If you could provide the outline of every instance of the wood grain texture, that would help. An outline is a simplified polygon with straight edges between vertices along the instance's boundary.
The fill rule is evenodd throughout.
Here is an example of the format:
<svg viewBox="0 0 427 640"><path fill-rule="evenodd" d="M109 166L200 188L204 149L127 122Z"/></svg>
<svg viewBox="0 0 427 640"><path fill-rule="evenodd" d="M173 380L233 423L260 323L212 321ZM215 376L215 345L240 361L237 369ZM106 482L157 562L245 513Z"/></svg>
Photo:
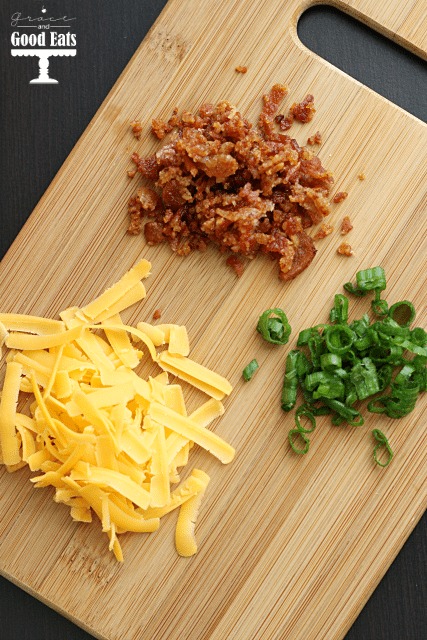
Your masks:
<svg viewBox="0 0 427 640"><path fill-rule="evenodd" d="M113 564L97 528L72 524L66 510L54 505L48 492L34 492L25 473L1 476L0 560L2 573L100 638L234 639L259 638L341 638L424 511L426 499L425 429L421 412L398 424L382 418L374 423L390 435L397 457L386 471L372 467L369 429L337 431L321 421L311 453L304 461L291 455L284 442L289 425L277 405L285 353L261 343L253 329L260 310L277 304L285 308L295 331L326 318L332 296L359 268L380 263L387 269L390 301L408 297L417 304L419 324L425 323L425 209L426 128L420 122L309 53L295 38L295 20L303 5L268 1L259 3L223 2L212 5L172 1L150 32L2 262L1 295L3 309L52 315L68 304L83 304L120 276L142 254L154 263L146 301L131 311L128 319L150 318L154 308L163 308L165 319L187 323L196 357L229 377L236 388L216 429L238 449L237 461L225 468L198 450L192 457L193 465L200 465L213 477L198 525L201 552L190 561L176 556L173 546L174 517L167 519L156 536L129 536L124 540L125 566ZM129 122L136 117L147 123L154 115L168 116L174 105L194 109L204 100L230 99L253 119L259 114L261 94L278 80L288 83L292 100L313 92L318 112L312 128L322 130L324 142L319 155L337 178L336 188L350 191L349 199L334 209L333 222L350 213L355 226L350 237L356 256L348 260L334 254L341 239L338 232L321 243L316 261L297 281L284 285L278 282L274 265L264 260L253 262L237 282L214 250L180 260L165 247L147 248L140 237L127 237L125 202L136 186L125 178L132 150L147 153L158 146L148 135L138 144L129 132ZM418 15L416 2L404 17L393 1L385 4L383 21L376 3L352 2L350 11L362 11L368 21L380 21L386 30L407 38L409 15ZM242 367L255 355L262 366L251 386L240 381ZM414 22L416 45L425 48L427 34ZM314 131L308 126L294 129L296 138L303 140ZM248 65L245 77L234 72L236 64ZM365 303L355 302L350 312L359 314ZM367 175L364 183L356 179L361 170Z"/></svg>

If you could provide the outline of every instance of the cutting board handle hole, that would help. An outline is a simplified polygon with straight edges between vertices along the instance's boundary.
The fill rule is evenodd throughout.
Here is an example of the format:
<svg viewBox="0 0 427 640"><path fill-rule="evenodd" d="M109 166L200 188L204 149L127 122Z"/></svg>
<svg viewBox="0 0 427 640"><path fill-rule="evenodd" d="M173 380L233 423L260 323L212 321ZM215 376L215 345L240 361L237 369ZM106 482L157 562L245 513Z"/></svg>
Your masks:
<svg viewBox="0 0 427 640"><path fill-rule="evenodd" d="M425 61L351 16L332 7L324 5L317 5L306 10L300 17L297 27L298 36L303 44L316 54L421 120L427 121L426 93L422 88L427 86L427 65ZM359 64L362 58L364 64Z"/></svg>

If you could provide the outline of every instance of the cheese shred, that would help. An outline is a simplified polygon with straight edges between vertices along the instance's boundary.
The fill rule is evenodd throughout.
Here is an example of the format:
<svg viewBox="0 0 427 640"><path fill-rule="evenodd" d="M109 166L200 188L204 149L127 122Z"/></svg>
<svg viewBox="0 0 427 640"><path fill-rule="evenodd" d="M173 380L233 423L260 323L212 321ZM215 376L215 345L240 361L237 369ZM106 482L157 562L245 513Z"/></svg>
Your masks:
<svg viewBox="0 0 427 640"><path fill-rule="evenodd" d="M120 563L124 559L119 537L126 532L154 533L159 527L161 518L175 510L178 514L175 535L175 544L178 555L186 557L196 554L195 522L210 477L200 469L192 469L181 482L180 473L187 465L191 448L196 444L226 464L233 460L235 451L226 441L209 429L210 424L225 412L221 400L233 390L230 383L223 377L189 358L190 344L186 327L176 324L152 325L142 320L133 327L123 323L119 313L145 297L145 288L141 281L150 274L151 264L143 259L110 288L84 307L69 307L59 314L61 320L0 312L0 342L10 349L6 359L6 369L0 401L0 460L10 472L27 466L38 475L30 480L35 488L54 487L54 501L68 506L72 520L82 523L90 523L94 514L100 522L100 530L107 535L108 548ZM174 382L169 384L168 371L211 397L188 415L185 403L185 388ZM138 375L137 367L148 359L161 370L146 379ZM17 410L21 393L31 393L33 398L26 413ZM22 407L29 405L23 397Z"/></svg>

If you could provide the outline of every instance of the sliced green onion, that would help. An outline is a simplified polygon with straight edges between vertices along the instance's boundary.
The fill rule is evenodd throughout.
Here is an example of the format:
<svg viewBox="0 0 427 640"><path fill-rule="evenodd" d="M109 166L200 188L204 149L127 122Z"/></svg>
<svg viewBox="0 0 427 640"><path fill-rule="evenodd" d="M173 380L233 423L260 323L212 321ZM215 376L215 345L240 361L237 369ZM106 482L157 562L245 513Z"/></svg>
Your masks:
<svg viewBox="0 0 427 640"><path fill-rule="evenodd" d="M308 343L309 337L310 339L313 334L313 329L309 328L311 329L306 329L301 331L299 334L297 342L297 346L301 347L302 346L306 346Z"/></svg>
<svg viewBox="0 0 427 640"><path fill-rule="evenodd" d="M392 378L393 368L390 364L385 364L381 366L381 367L377 369L377 376L379 387L380 392L384 391L390 383Z"/></svg>
<svg viewBox="0 0 427 640"><path fill-rule="evenodd" d="M400 346L404 349L406 349L411 352L421 356L427 356L427 347L421 347L418 345L414 343L409 340L403 340Z"/></svg>
<svg viewBox="0 0 427 640"><path fill-rule="evenodd" d="M320 384L317 389L313 393L313 399L338 398L343 398L345 393L345 389L344 385L340 380L336 379L331 381L327 383Z"/></svg>
<svg viewBox="0 0 427 640"><path fill-rule="evenodd" d="M336 294L334 300L334 306L330 312L330 321L333 323L337 322L342 324L347 322L348 318L348 298L341 294Z"/></svg>
<svg viewBox="0 0 427 640"><path fill-rule="evenodd" d="M309 338L308 343L308 348L309 348L312 365L314 369L318 369L320 365L320 357L324 351L324 346L322 337L316 333L311 337Z"/></svg>
<svg viewBox="0 0 427 640"><path fill-rule="evenodd" d="M298 379L300 380L306 376L312 369L312 365L304 353L298 350L299 356L296 363L297 373Z"/></svg>
<svg viewBox="0 0 427 640"><path fill-rule="evenodd" d="M410 340L415 344L422 347L427 346L427 333L423 328L419 327L415 327L410 333Z"/></svg>
<svg viewBox="0 0 427 640"><path fill-rule="evenodd" d="M265 312L260 316L257 326L257 329L266 341L275 344L283 345L288 342L291 332L291 328L286 315L283 310L276 308L265 310Z"/></svg>
<svg viewBox="0 0 427 640"><path fill-rule="evenodd" d="M394 384L405 385L409 383L415 371L415 367L410 364L406 364L408 365L403 366L399 373L397 375L394 380Z"/></svg>
<svg viewBox="0 0 427 640"><path fill-rule="evenodd" d="M364 296L369 291L376 290L383 291L386 287L386 281L384 269L381 267L374 267L366 270L362 270L356 273L356 288L351 282L344 284L344 289L353 294L359 296Z"/></svg>
<svg viewBox="0 0 427 640"><path fill-rule="evenodd" d="M346 325L335 325L331 326L328 326L325 331L325 335L326 345L330 353L338 355L342 355L350 350L355 338L354 332Z"/></svg>
<svg viewBox="0 0 427 640"><path fill-rule="evenodd" d="M315 428L315 416L331 414L331 424L359 426L364 424L364 419L355 403L368 400L367 408L370 413L382 413L391 418L402 418L414 410L419 394L427 389L427 332L421 327L409 328L415 317L413 304L405 300L396 303L389 308L386 300L380 298L386 286L385 272L380 266L360 271L356 275L356 285L345 283L344 289L361 297L372 291L374 295L371 306L376 318L372 321L366 312L361 318L348 322L348 297L339 294L335 296L329 324L319 324L301 331L297 343L298 349L290 353L287 359L282 395L282 406L286 411L295 406L298 389L301 389L305 404L296 411L296 427L289 432L289 439L292 449L298 453L305 453L309 450L310 442L307 434ZM393 454L385 437L380 431L376 430L378 436L373 458L382 466L387 466ZM378 460L377 451L384 446L389 453L389 459L385 464ZM299 416L308 416L313 429L302 428Z"/></svg>
<svg viewBox="0 0 427 640"><path fill-rule="evenodd" d="M345 369L341 368L340 368L333 370L334 375L344 380L347 378L349 374L348 373Z"/></svg>
<svg viewBox="0 0 427 640"><path fill-rule="evenodd" d="M389 342L387 346L374 346L370 351L370 356L377 364L386 363L393 365L398 366L402 363L402 359L404 348L399 345L396 345L390 342Z"/></svg>
<svg viewBox="0 0 427 640"><path fill-rule="evenodd" d="M293 429L289 431L288 437L289 443L293 451L297 454L303 455L309 452L310 441L305 434L298 429ZM298 448L295 442L298 437L302 439L305 444L303 449Z"/></svg>
<svg viewBox="0 0 427 640"><path fill-rule="evenodd" d="M350 380L354 386L358 399L363 400L379 392L380 390L380 386L378 380L376 366L369 357L364 358L358 363L352 367L350 374Z"/></svg>
<svg viewBox="0 0 427 640"><path fill-rule="evenodd" d="M374 290L382 290L386 289L386 281L385 272L382 267L375 267L363 270L356 273L356 282L358 289L364 292Z"/></svg>
<svg viewBox="0 0 427 640"><path fill-rule="evenodd" d="M344 404L338 400L334 399L325 399L324 402L334 411L349 424L352 426L361 426L364 424L364 420L361 414L356 410Z"/></svg>
<svg viewBox="0 0 427 640"><path fill-rule="evenodd" d="M379 344L379 339L377 331L370 328L365 331L364 335L355 340L354 347L359 351L363 351L372 347Z"/></svg>
<svg viewBox="0 0 427 640"><path fill-rule="evenodd" d="M313 405L310 405L310 410L313 416L329 415L333 412L332 411L328 406L324 405L319 406L317 407Z"/></svg>
<svg viewBox="0 0 427 640"><path fill-rule="evenodd" d="M367 292L368 291L363 291L354 286L351 282L348 282L343 285L343 287L345 290L353 295L360 297L366 296Z"/></svg>
<svg viewBox="0 0 427 640"><path fill-rule="evenodd" d="M391 391L390 395L385 402L387 416L393 418L401 418L412 412L415 406L419 391L419 388L416 382L410 382L410 381L405 384L401 385L394 383L391 386Z"/></svg>
<svg viewBox="0 0 427 640"><path fill-rule="evenodd" d="M370 324L369 316L365 313L360 319L353 320L349 326L355 332L357 336L361 337L365 335L369 328Z"/></svg>
<svg viewBox="0 0 427 640"><path fill-rule="evenodd" d="M383 317L387 315L389 310L388 308L388 304L385 299L381 299L381 290L376 288L375 293L375 297L371 304L372 309L374 314L380 317Z"/></svg>
<svg viewBox="0 0 427 640"><path fill-rule="evenodd" d="M373 451L373 457L376 464L382 467L385 467L389 465L394 455L387 438L381 430L377 429L372 430L372 434L377 443ZM387 451L388 457L385 462L381 462L378 456L378 450L383 448Z"/></svg>
<svg viewBox="0 0 427 640"><path fill-rule="evenodd" d="M341 356L343 357L343 361L347 364L356 364L359 360L359 354L357 354L351 349Z"/></svg>
<svg viewBox="0 0 427 640"><path fill-rule="evenodd" d="M242 373L243 377L245 381L250 381L254 374L257 370L259 367L259 365L256 359L253 359L244 369Z"/></svg>
<svg viewBox="0 0 427 640"><path fill-rule="evenodd" d="M405 300L396 303L391 306L388 312L389 317L403 327L409 327L412 323L415 318L416 313L414 306L411 302Z"/></svg>
<svg viewBox="0 0 427 640"><path fill-rule="evenodd" d="M293 350L288 355L286 359L286 365L284 378L281 397L281 408L285 411L290 411L295 406L297 397L298 377L298 361L301 355L298 350Z"/></svg>
<svg viewBox="0 0 427 640"><path fill-rule="evenodd" d="M389 316L380 321L376 322L373 326L380 335L392 337L398 337L400 336L406 338L410 335L408 328L400 325L394 320Z"/></svg>
<svg viewBox="0 0 427 640"><path fill-rule="evenodd" d="M420 392L427 391L427 357L425 356L416 355L414 359L411 362L415 369L415 372L413 377L414 381L418 384Z"/></svg>
<svg viewBox="0 0 427 640"><path fill-rule="evenodd" d="M301 331L298 337L297 344L298 347L304 346L308 345L309 339L315 336L319 337L322 332L327 325L323 324L319 324L314 327L309 328Z"/></svg>
<svg viewBox="0 0 427 640"><path fill-rule="evenodd" d="M378 397L372 400L368 403L367 408L369 412L381 414L386 412L386 408L384 402L382 402L386 399L385 395L384 397Z"/></svg>
<svg viewBox="0 0 427 640"><path fill-rule="evenodd" d="M347 382L346 388L345 399L345 405L350 407L358 400L358 396L356 390L354 386L351 382Z"/></svg>
<svg viewBox="0 0 427 640"><path fill-rule="evenodd" d="M320 356L320 365L323 370L331 372L342 367L342 360L340 356L336 354L330 353L325 353Z"/></svg>
<svg viewBox="0 0 427 640"><path fill-rule="evenodd" d="M288 439L291 447L294 452L301 455L305 454L309 451L310 441L306 434L313 432L316 426L316 420L311 410L304 405L302 405L296 410L295 418L296 428L289 431L288 435ZM300 417L305 417L311 423L311 428L306 428L301 425ZM302 449L298 448L296 444L298 437L304 442L304 448Z"/></svg>
<svg viewBox="0 0 427 640"><path fill-rule="evenodd" d="M295 420L297 427L301 432L306 433L312 433L316 426L316 421L311 409L302 404L297 410L295 414ZM311 428L307 429L308 428L302 426L300 419L301 416L305 417L311 424Z"/></svg>

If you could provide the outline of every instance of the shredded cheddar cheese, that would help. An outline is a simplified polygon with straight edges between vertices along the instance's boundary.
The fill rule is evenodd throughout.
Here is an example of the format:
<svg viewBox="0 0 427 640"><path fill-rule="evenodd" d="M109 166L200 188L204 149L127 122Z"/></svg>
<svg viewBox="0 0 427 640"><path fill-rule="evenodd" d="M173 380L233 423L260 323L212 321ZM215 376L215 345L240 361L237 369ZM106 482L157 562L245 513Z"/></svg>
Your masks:
<svg viewBox="0 0 427 640"><path fill-rule="evenodd" d="M0 313L0 343L8 348L5 377L0 400L0 460L10 472L27 465L37 475L30 480L36 488L53 487L55 502L68 506L72 520L90 524L94 513L108 537L108 546L119 562L124 559L118 536L126 532L155 532L159 527L161 518L173 510L179 510L175 535L175 544L179 556L190 556L198 551L194 532L196 519L210 477L200 469L193 469L181 482L180 472L188 464L190 449L197 444L226 464L234 458L234 448L207 427L225 411L221 399L233 389L225 378L190 359L190 345L186 327L175 324L152 325L142 320L134 327L123 324L120 312L145 297L145 288L141 281L150 274L151 264L143 259L118 281L92 302L81 308L70 307L59 313L61 321L20 314ZM205 393L210 397L189 415L187 411L183 386L168 382L171 373ZM148 357L161 371L145 379L138 375L137 367ZM27 415L17 410L20 392L33 394Z"/></svg>

